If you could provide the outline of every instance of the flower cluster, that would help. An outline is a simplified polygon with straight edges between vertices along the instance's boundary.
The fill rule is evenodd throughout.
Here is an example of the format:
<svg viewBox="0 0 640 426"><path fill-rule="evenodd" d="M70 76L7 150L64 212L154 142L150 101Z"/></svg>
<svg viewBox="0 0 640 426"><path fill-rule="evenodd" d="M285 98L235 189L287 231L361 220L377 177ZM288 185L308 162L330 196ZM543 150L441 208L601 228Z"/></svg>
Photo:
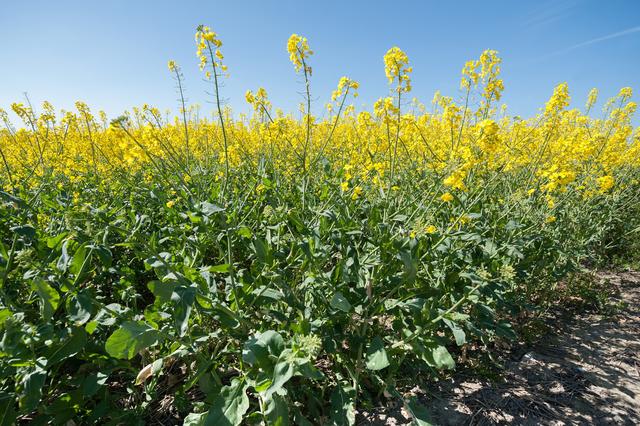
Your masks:
<svg viewBox="0 0 640 426"><path fill-rule="evenodd" d="M307 65L305 61L313 52L310 48L307 39L297 34L292 34L289 38L287 44L287 49L291 63L293 64L296 71L299 72L304 66L304 71L311 74L311 68Z"/></svg>
<svg viewBox="0 0 640 426"><path fill-rule="evenodd" d="M411 92L411 82L409 74L414 70L409 65L408 55L399 48L394 46L388 50L384 56L385 73L388 79L390 85L397 83L396 90L399 92Z"/></svg>

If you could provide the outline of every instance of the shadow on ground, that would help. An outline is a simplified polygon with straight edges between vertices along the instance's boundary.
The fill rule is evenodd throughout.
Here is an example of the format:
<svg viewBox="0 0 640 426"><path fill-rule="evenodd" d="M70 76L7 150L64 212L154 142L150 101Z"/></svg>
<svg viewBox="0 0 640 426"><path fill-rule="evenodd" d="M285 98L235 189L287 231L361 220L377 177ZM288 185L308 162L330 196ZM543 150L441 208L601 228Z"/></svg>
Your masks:
<svg viewBox="0 0 640 426"><path fill-rule="evenodd" d="M620 289L620 296L626 305L613 319L592 315L581 315L564 324L557 334L547 337L518 360L508 363L499 383L453 375L452 380L424 388L416 387L412 391L431 412L434 425L479 425L502 424L543 425L636 425L640 423L640 272L623 272L619 273L599 273L597 278L608 281ZM406 413L401 409L362 413L360 424L397 425L412 423Z"/></svg>

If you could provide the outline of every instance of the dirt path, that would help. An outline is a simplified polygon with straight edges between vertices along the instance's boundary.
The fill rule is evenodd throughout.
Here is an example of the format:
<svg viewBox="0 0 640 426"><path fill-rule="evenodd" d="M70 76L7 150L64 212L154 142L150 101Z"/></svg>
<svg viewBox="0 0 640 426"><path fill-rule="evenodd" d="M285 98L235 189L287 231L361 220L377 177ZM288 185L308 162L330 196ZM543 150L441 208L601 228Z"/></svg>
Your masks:
<svg viewBox="0 0 640 426"><path fill-rule="evenodd" d="M545 338L518 360L509 362L500 383L467 378L456 378L426 392L417 391L424 405L430 409L435 425L475 425L498 424L551 425L640 425L640 272L617 273L598 273L598 279L607 280L619 289L619 297L626 305L612 318L595 315L581 315L559 325L558 333ZM371 414L363 424L407 424L411 422L403 411L397 410L393 415Z"/></svg>

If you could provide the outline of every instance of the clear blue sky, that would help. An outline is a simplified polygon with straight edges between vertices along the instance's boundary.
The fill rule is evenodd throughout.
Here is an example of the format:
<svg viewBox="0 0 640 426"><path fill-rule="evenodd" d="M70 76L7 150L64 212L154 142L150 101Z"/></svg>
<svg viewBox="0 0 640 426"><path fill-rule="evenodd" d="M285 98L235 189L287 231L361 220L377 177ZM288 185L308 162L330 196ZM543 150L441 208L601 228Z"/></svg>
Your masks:
<svg viewBox="0 0 640 426"><path fill-rule="evenodd" d="M406 51L414 68L412 94L427 104L438 88L446 95L458 96L460 70L467 59L477 58L483 49L497 49L503 58L504 98L511 114L532 115L547 100L556 84L567 80L575 107L583 105L590 87L600 88L601 98L612 96L624 85L640 92L640 0L475 1L461 2L420 1L389 2L365 1L181 1L89 1L3 1L0 10L0 106L6 109L26 91L36 105L47 99L59 108L72 109L74 100L85 100L94 110L103 109L112 117L131 107L145 103L176 110L176 93L166 63L173 58L183 67L189 100L211 108L195 55L194 31L199 22L212 27L221 37L230 75L223 89L226 100L237 111L247 111L243 92L265 86L275 106L295 111L302 87L288 60L285 43L292 32L306 36L315 53L311 61L316 112L327 101L340 76L347 75L361 83L359 106L369 106L388 91L381 57L394 44Z"/></svg>

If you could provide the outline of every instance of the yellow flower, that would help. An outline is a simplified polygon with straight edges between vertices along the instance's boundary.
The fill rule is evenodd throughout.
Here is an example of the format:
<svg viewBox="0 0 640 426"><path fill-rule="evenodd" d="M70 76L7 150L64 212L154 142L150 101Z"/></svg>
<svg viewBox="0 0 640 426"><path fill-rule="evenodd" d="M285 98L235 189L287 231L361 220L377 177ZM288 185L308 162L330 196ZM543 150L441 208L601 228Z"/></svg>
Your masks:
<svg viewBox="0 0 640 426"><path fill-rule="evenodd" d="M166 202L166 207L169 208L173 208L176 203L176 200L170 200Z"/></svg>
<svg viewBox="0 0 640 426"><path fill-rule="evenodd" d="M440 197L443 202L451 202L454 198L452 194L448 192L446 192Z"/></svg>
<svg viewBox="0 0 640 426"><path fill-rule="evenodd" d="M425 228L425 232L429 234L433 234L437 232L437 227L433 225L430 225Z"/></svg>
<svg viewBox="0 0 640 426"><path fill-rule="evenodd" d="M548 216L547 216L545 220L546 223L552 223L556 221L556 217L552 215Z"/></svg>
<svg viewBox="0 0 640 426"><path fill-rule="evenodd" d="M347 191L349 187L349 183L347 181L343 181L340 186L341 186L341 189L343 192Z"/></svg>
<svg viewBox="0 0 640 426"><path fill-rule="evenodd" d="M174 72L176 69L176 64L174 60L170 60L169 62L168 60L168 69L172 72Z"/></svg>
<svg viewBox="0 0 640 426"><path fill-rule="evenodd" d="M361 196L363 190L362 189L360 186L357 186L353 188L353 193L351 198L355 200Z"/></svg>
<svg viewBox="0 0 640 426"><path fill-rule="evenodd" d="M598 178L597 180L599 187L600 192L606 192L610 190L615 184L615 180L613 176L607 175L608 176L603 176Z"/></svg>
<svg viewBox="0 0 640 426"><path fill-rule="evenodd" d="M411 84L409 75L412 71L412 67L408 67L409 60L407 55L399 48L394 46L388 50L384 56L385 72L390 84L397 82L397 92L409 92L411 89Z"/></svg>
<svg viewBox="0 0 640 426"><path fill-rule="evenodd" d="M294 66L296 71L300 71L306 58L307 58L314 53L309 47L308 42L306 38L294 33L289 38L287 44L287 50L290 56L290 60ZM307 65L305 72L311 72L311 68Z"/></svg>

